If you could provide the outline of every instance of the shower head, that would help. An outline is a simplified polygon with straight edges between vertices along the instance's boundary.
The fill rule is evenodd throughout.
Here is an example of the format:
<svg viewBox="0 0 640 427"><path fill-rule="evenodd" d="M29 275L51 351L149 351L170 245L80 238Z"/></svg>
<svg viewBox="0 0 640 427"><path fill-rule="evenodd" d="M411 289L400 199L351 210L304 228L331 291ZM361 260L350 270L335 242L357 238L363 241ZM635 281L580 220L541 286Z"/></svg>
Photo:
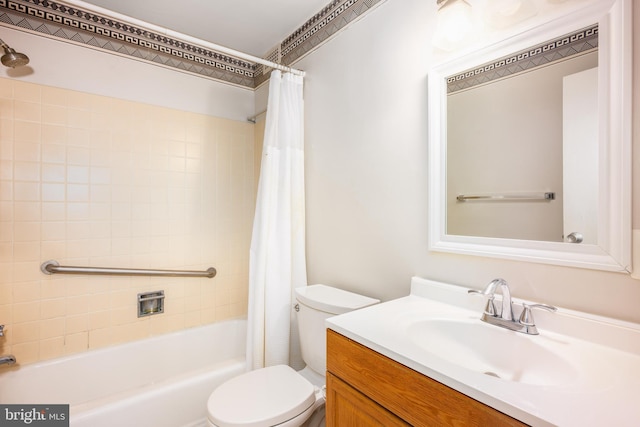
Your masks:
<svg viewBox="0 0 640 427"><path fill-rule="evenodd" d="M12 68L23 66L29 64L29 58L25 54L17 52L0 39L0 47L4 49L5 54L0 57L0 61L4 66Z"/></svg>

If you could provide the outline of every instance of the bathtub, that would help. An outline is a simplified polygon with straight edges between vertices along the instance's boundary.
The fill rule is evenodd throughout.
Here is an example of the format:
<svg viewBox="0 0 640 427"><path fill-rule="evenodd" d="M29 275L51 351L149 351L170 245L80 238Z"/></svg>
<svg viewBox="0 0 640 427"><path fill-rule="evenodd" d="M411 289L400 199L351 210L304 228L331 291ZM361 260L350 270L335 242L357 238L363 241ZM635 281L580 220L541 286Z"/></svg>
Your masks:
<svg viewBox="0 0 640 427"><path fill-rule="evenodd" d="M151 338L15 368L0 367L0 404L70 404L70 426L75 427L137 427L158 426L165 427L206 426L206 405L209 394L221 383L245 371L245 352L246 320L231 320Z"/></svg>

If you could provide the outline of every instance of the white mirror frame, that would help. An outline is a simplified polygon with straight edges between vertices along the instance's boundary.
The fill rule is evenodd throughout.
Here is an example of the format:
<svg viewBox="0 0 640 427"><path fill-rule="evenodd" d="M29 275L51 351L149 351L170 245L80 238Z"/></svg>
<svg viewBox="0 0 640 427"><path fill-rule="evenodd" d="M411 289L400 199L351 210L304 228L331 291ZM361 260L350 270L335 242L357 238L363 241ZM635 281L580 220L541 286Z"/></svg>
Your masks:
<svg viewBox="0 0 640 427"><path fill-rule="evenodd" d="M611 271L631 272L631 129L632 89L631 58L632 0L608 0L597 2L579 11L544 24L481 50L447 62L430 70L428 79L429 117L429 208L429 249L435 251L509 259ZM446 198L447 96L446 77L550 39L596 23L599 27L598 70L599 140L600 151L598 229L597 244L593 245L453 235L446 234Z"/></svg>

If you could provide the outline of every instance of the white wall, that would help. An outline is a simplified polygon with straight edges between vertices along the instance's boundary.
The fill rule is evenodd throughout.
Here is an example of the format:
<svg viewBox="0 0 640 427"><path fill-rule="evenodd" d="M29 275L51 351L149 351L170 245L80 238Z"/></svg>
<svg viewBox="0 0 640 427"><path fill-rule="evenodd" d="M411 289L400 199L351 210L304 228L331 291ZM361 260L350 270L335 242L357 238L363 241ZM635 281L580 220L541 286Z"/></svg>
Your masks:
<svg viewBox="0 0 640 427"><path fill-rule="evenodd" d="M2 27L2 39L17 51L27 54L30 59L29 68L8 69L3 67L0 71L0 76L14 78L23 81L123 99L235 120L245 121L254 111L254 91L217 82L194 75L135 60L114 54L109 54L70 43L58 41L8 28ZM22 74L29 70L31 74Z"/></svg>
<svg viewBox="0 0 640 427"><path fill-rule="evenodd" d="M429 252L427 248L427 86L428 70L435 60L430 43L434 26L435 2L418 0L388 0L362 20L294 65L307 71L305 91L306 126L307 222L308 282L331 284L387 300L408 294L410 277L416 275L468 286L481 287L495 277L502 277L511 283L514 296L574 309L640 322L640 282L623 274L476 257Z"/></svg>

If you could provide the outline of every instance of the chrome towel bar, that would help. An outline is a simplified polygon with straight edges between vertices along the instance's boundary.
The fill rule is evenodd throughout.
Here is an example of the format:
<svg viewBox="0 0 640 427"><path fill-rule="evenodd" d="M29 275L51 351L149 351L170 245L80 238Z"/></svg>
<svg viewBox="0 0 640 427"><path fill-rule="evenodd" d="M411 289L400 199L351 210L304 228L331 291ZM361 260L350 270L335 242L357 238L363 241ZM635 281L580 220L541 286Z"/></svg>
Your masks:
<svg viewBox="0 0 640 427"><path fill-rule="evenodd" d="M41 266L41 271L45 274L49 275L54 274L76 274L99 275L118 275L141 276L154 276L177 277L202 277L213 278L217 273L215 268L211 267L205 271L173 270L140 269L118 268L83 267L73 266L61 266L56 260L50 260L45 262Z"/></svg>
<svg viewBox="0 0 640 427"><path fill-rule="evenodd" d="M511 194L479 195L458 195L456 199L459 201L477 200L490 201L516 201L539 200L545 200L549 201L551 200L555 200L555 192L544 192L542 193L533 193L515 194Z"/></svg>

